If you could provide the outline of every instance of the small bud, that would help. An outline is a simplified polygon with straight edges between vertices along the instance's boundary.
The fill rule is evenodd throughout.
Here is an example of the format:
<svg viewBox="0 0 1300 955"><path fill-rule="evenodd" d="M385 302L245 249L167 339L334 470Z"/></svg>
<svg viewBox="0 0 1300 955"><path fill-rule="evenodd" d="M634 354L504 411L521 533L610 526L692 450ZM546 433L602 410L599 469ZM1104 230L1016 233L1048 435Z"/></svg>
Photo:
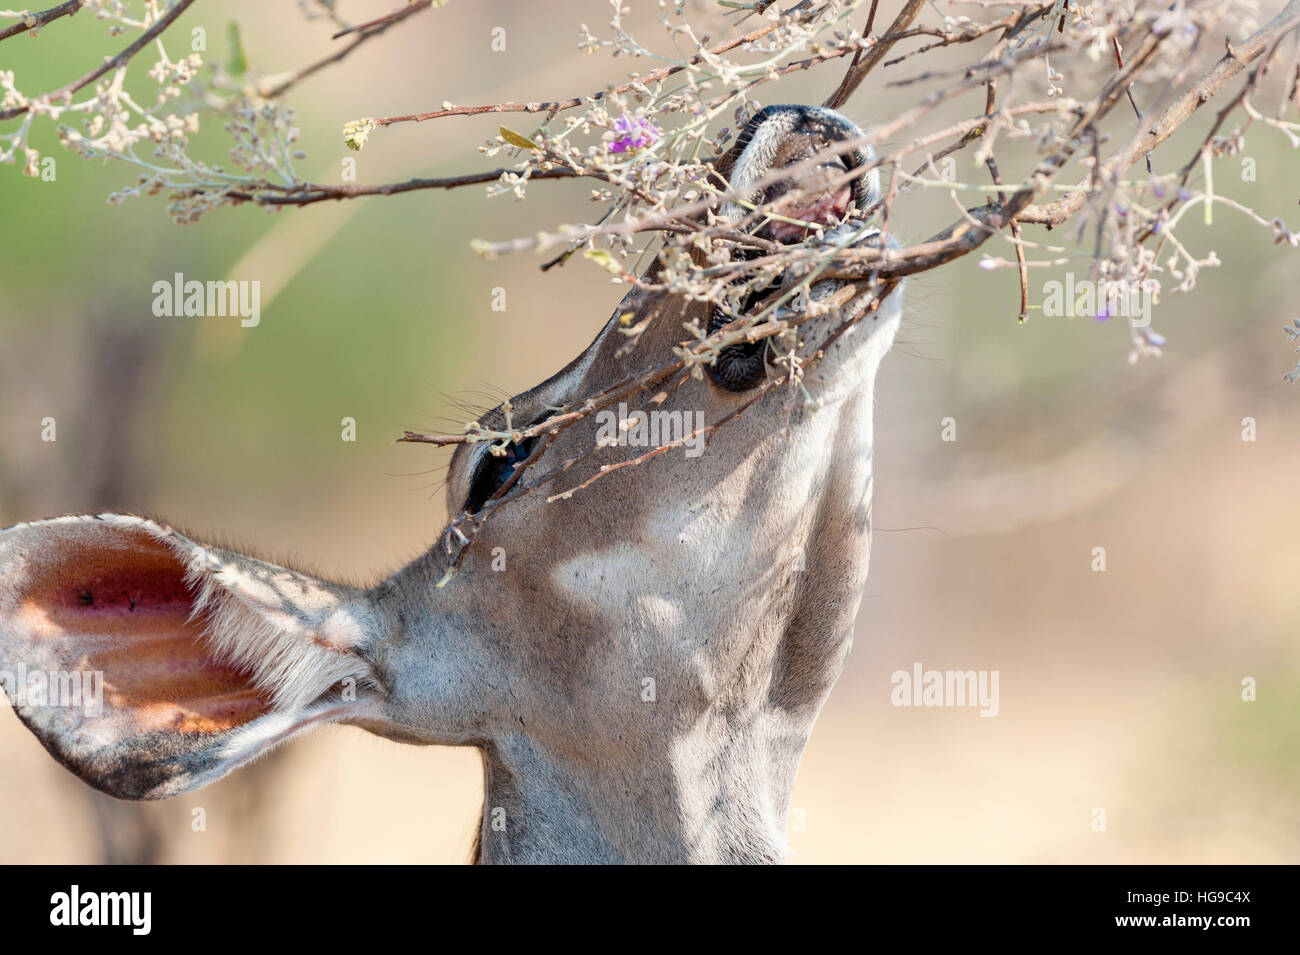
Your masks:
<svg viewBox="0 0 1300 955"><path fill-rule="evenodd" d="M371 117L352 121L344 125L343 132L345 144L354 151L360 151L364 146L370 134L375 127L374 121Z"/></svg>

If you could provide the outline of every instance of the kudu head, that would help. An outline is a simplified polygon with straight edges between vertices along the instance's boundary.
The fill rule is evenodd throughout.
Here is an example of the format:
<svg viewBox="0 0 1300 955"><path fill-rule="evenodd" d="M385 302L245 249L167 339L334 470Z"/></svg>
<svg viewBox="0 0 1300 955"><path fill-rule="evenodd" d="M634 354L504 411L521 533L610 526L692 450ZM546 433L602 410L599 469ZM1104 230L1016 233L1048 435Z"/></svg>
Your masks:
<svg viewBox="0 0 1300 955"><path fill-rule="evenodd" d="M455 519L431 551L369 590L342 586L193 540L162 524L134 516L69 517L18 525L0 533L0 669L19 716L57 759L92 786L122 798L163 798L209 783L313 724L347 722L400 742L481 746L487 771L481 854L486 861L775 861L783 858L785 821L795 771L816 715L843 666L866 573L870 523L873 379L898 325L898 290L869 306L870 295L836 299L843 281L810 282L802 323L780 337L732 344L699 374L645 375L679 355L690 323L707 332L727 326L732 317L708 303L634 290L587 349L562 371L482 418L482 428L513 433L516 439L462 444L451 461L447 504ZM778 221L757 231L775 242L804 242L807 228L830 224L830 239L877 242L861 220L831 221L878 198L875 171L851 176L870 153L849 148L782 183L770 175L862 134L838 113L807 107L771 107L756 115L717 169L737 197L731 216L792 191ZM102 710L67 704L68 674L102 674ZM564 425L528 435L529 426L568 412ZM620 400L594 412L587 398L604 393ZM787 381L791 353L804 364L797 383Z"/></svg>

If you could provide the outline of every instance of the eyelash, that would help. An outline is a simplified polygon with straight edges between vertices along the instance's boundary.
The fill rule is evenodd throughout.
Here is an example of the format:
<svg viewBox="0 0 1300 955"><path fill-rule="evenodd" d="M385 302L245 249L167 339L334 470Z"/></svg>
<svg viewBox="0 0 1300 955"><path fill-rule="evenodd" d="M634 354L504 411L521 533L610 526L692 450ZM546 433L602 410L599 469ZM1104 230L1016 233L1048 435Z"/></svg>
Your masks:
<svg viewBox="0 0 1300 955"><path fill-rule="evenodd" d="M464 510L470 513L478 512L487 502L515 473L514 466L528 458L534 450L537 438L531 437L521 442L508 445L504 456L493 455L487 446L479 453L469 484Z"/></svg>

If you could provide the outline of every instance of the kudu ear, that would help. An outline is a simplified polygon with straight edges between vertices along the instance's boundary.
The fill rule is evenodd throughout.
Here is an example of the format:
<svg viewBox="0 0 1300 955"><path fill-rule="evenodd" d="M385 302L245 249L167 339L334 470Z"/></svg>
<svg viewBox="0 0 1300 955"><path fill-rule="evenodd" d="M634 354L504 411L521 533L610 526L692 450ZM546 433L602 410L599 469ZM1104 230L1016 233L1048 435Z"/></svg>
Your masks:
<svg viewBox="0 0 1300 955"><path fill-rule="evenodd" d="M324 722L373 719L378 701L372 670L357 650L378 627L364 592L325 583L305 574L199 544L160 524L134 516L100 515L21 524L0 532L0 681L19 716L56 758L93 787L120 798L149 799L174 795L210 783L309 726Z"/></svg>

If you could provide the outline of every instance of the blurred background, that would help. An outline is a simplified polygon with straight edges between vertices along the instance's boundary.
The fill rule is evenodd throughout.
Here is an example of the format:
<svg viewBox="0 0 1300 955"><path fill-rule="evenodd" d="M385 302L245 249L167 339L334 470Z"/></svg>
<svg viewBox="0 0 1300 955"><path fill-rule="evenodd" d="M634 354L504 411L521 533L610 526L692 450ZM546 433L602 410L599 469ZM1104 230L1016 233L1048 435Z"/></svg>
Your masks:
<svg viewBox="0 0 1300 955"><path fill-rule="evenodd" d="M1032 316L1020 326L1015 270L981 272L974 256L909 282L903 331L878 380L874 555L852 657L814 732L795 791L791 842L796 862L1295 862L1300 859L1300 578L1300 388L1281 381L1296 357L1279 327L1300 313L1297 253L1242 216L1218 209L1213 227L1185 226L1182 242L1223 259L1190 295L1163 295L1152 322L1170 341L1163 357L1130 365L1124 323ZM531 255L485 262L467 248L470 238L504 239L597 215L583 183L537 183L526 203L484 199L480 187L327 203L270 215L249 206L212 212L199 226L173 226L160 198L107 206L105 196L135 179L126 166L90 164L61 149L45 124L32 143L58 163L54 182L0 166L0 526L56 514L116 509L159 515L192 535L366 584L428 548L443 527L445 451L392 443L404 427L445 430L552 374L591 340L623 293L584 261L542 274ZM321 730L210 788L159 804L124 804L94 793L55 763L10 712L0 712L0 862L466 862L482 795L480 759L474 750L404 747L347 727ZM361 154L346 151L339 129L347 120L462 104L581 95L646 64L575 53L579 21L605 36L606 2L564 4L456 3L419 15L293 91L309 180L335 182L349 156L362 183L490 169L474 147L496 131L497 117L453 118L377 131ZM304 22L294 4L196 3L173 35L204 27L210 58L222 59L229 20L240 21L250 65L267 74L295 68L332 51L327 22ZM0 45L0 62L28 93L57 87L124 43L85 13ZM1240 156L1218 161L1215 188L1266 216L1295 216L1300 157L1278 134L1255 127L1245 147L1258 175L1240 182ZM998 669L1001 713L890 706L890 675L917 662L929 669ZM172 276L260 280L262 321L153 317L151 285ZM948 194L932 189L900 201L891 230L905 242L924 239L955 216ZM875 73L844 111L863 124L892 115L905 95L882 84L920 70L910 61ZM760 102L821 101L842 75L839 62L759 88ZM1157 172L1181 168L1213 120L1213 105L1153 156ZM653 3L633 2L628 22L648 43L666 48ZM982 108L982 92L938 111L929 129ZM734 30L713 5L696 2L697 16L718 39ZM1002 175L1023 175L1034 156L1007 143ZM394 6L357 0L343 11L358 22ZM1063 268L1031 272L1033 304ZM1080 85L1071 95L1090 95L1096 81L1055 63ZM340 441L341 418L356 418L357 442ZM44 417L57 419L57 442L40 440ZM1132 117L1117 109L1112 127L1127 137ZM492 28L505 28L506 51L491 51ZM985 181L959 153L958 176ZM1093 548L1105 547L1107 571L1093 572ZM1244 678L1257 680L1257 701L1242 701ZM955 419L957 441L940 440L946 417ZM491 309L494 288L506 289L506 310ZM197 807L206 810L206 832L190 828ZM1254 419L1257 440L1243 441L1243 418ZM877 30L897 11L883 3Z"/></svg>

